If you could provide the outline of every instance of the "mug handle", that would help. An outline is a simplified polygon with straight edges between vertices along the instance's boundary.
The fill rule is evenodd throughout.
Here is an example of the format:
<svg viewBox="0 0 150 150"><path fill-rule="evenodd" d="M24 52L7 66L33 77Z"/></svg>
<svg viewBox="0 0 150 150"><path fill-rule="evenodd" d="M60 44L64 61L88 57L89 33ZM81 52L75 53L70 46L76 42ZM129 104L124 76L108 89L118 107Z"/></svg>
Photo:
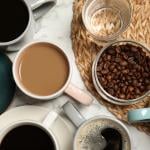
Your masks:
<svg viewBox="0 0 150 150"><path fill-rule="evenodd" d="M67 103L63 105L63 109L65 113L72 123L77 127L81 126L86 120L82 115L77 109L74 105L69 102L67 102ZM45 128L49 129L54 122L55 122L58 117L58 116L60 113L60 109L55 110L57 111L52 111L48 113L48 114L44 120L43 123L42 123ZM101 135L102 144L101 142L102 146L102 147L106 147L106 143L107 143L104 137L102 136Z"/></svg>
<svg viewBox="0 0 150 150"><path fill-rule="evenodd" d="M150 106L149 108L145 108L132 110L128 112L128 121L132 123L148 122L150 122Z"/></svg>
<svg viewBox="0 0 150 150"><path fill-rule="evenodd" d="M57 1L55 0L37 0L36 2L31 4L31 8L33 12L34 19L37 20L38 19L47 13L52 7L56 5Z"/></svg>
<svg viewBox="0 0 150 150"><path fill-rule="evenodd" d="M78 127L84 122L86 121L86 120L77 109L74 105L69 102L67 102L67 103L63 105L63 109L66 115L75 126ZM61 108L58 108L58 109L50 111L47 115L42 122L42 124L46 129L47 127L47 129L51 127L51 126L57 119L61 111Z"/></svg>
<svg viewBox="0 0 150 150"><path fill-rule="evenodd" d="M63 109L65 113L70 120L70 122L71 120L73 124L77 127L78 127L86 121L86 120L82 115L72 103L68 102L67 103L63 105Z"/></svg>
<svg viewBox="0 0 150 150"><path fill-rule="evenodd" d="M150 94L146 96L149 97L148 99L149 99L149 104L148 108L144 108L132 110L128 111L127 117L129 122L132 123L137 123L146 122L150 122L150 99L149 98L150 98Z"/></svg>
<svg viewBox="0 0 150 150"><path fill-rule="evenodd" d="M48 113L42 122L42 125L46 128L48 129L52 126L53 122L54 124L57 119L60 113L60 109L55 109L57 110L53 110Z"/></svg>
<svg viewBox="0 0 150 150"><path fill-rule="evenodd" d="M85 105L90 105L93 101L93 100L92 96L86 93L85 92L74 85L73 84L69 84L67 88L66 88L64 92L68 95L70 96L79 102Z"/></svg>

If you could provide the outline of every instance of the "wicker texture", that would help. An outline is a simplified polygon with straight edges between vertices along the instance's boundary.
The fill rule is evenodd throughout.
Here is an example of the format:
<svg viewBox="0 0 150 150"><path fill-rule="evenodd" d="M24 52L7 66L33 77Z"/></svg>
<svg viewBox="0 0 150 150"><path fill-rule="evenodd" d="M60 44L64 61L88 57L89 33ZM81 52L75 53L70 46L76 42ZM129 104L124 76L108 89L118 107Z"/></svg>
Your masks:
<svg viewBox="0 0 150 150"><path fill-rule="evenodd" d="M87 88L97 99L101 104L107 107L109 111L113 113L117 118L123 121L127 122L127 114L128 110L130 110L140 108L148 107L148 103L150 102L150 98L148 97L141 102L138 103L133 105L127 106L120 106L109 103L101 98L96 91L93 84L92 79L92 67L93 59L94 61L96 55L100 50L103 46L103 43L99 43L94 41L90 36L83 25L81 13L84 2L84 0L75 0L73 7L72 31L71 35L73 48L75 55L76 59L76 63ZM150 1L148 0L132 0L131 3L133 8L133 12L132 21L129 27L126 32L125 31L121 37L121 38L126 39L130 39L146 43L149 47L150 45ZM143 123L139 124L134 124L135 127L144 132L150 135L150 123Z"/></svg>

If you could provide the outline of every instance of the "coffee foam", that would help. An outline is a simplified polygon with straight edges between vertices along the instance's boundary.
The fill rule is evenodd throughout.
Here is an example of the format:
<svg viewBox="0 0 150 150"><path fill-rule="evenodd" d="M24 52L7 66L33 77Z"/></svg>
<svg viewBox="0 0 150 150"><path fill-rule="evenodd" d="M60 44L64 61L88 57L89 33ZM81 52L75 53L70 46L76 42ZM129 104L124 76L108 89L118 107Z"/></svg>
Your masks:
<svg viewBox="0 0 150 150"><path fill-rule="evenodd" d="M111 128L115 129L121 134L123 143L123 150L130 150L130 142L129 137L127 133L123 127L121 125L114 121L107 119L95 119L88 122L88 123L82 126L81 127L77 133L75 142L76 148L75 150L103 150L104 148L101 143L105 142L101 135L102 130L106 129L107 128Z"/></svg>

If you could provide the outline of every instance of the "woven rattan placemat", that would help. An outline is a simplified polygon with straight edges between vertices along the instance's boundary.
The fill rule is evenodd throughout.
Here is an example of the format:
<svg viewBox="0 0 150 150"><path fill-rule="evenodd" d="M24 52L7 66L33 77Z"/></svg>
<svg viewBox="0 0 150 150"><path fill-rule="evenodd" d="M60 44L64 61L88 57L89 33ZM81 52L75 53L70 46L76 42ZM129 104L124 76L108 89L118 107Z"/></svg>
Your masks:
<svg viewBox="0 0 150 150"><path fill-rule="evenodd" d="M92 80L91 71L93 61L96 55L100 50L102 48L103 44L94 42L92 39L85 29L84 25L83 24L81 15L82 9L84 2L84 0L76 0L74 1L73 10L72 32L71 36L72 38L72 42L74 53L75 53L76 63L83 79L86 86L89 91L96 97L99 102L107 107L109 111L113 113L117 118L123 121L127 122L127 114L128 110L130 110L140 108L148 107L148 103L150 100L150 98L147 98L141 102L133 105L127 106L120 106L109 103L102 99L97 93L95 89ZM150 45L150 1L148 0L132 0L131 3L133 8L132 17L132 21L129 28L127 30L121 37L125 39L130 39L146 43L149 47ZM140 130L150 135L150 123L142 123L140 124L134 124L134 126L138 128Z"/></svg>

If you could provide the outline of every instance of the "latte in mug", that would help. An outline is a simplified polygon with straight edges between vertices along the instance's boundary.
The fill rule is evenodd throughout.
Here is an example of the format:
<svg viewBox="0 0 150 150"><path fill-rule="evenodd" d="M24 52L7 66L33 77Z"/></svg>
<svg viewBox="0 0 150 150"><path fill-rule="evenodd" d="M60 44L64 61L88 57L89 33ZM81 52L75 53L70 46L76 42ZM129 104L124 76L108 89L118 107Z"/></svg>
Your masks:
<svg viewBox="0 0 150 150"><path fill-rule="evenodd" d="M39 42L41 43L36 43L26 48L19 57L17 63L17 74L20 84L28 91L36 95L43 96L47 96L55 93L61 89L63 87L67 80L69 75L69 66L68 61L63 52L59 50L59 48L51 44L45 43Z"/></svg>

